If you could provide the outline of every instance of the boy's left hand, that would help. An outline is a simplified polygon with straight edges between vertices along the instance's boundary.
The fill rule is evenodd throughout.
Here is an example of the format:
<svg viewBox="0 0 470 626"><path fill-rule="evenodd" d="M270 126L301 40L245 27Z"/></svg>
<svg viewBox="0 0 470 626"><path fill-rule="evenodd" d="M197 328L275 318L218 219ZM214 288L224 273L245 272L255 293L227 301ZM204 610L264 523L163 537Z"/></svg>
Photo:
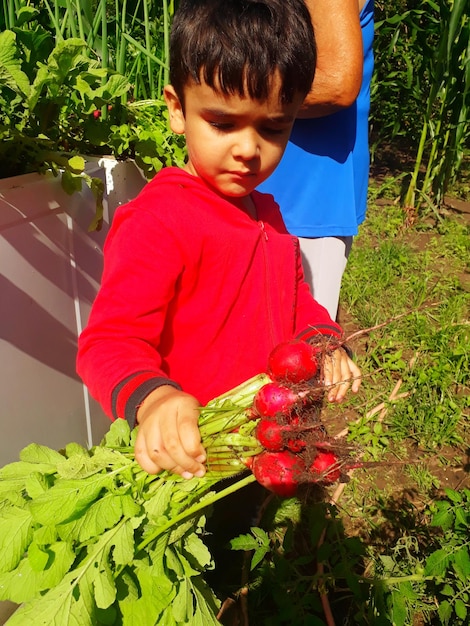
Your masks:
<svg viewBox="0 0 470 626"><path fill-rule="evenodd" d="M329 389L328 394L328 401L332 402L341 403L344 399L347 392L350 387L353 394L358 392L361 382L361 371L351 359L343 348L338 348L329 355L325 357L324 368L324 378L323 383Z"/></svg>

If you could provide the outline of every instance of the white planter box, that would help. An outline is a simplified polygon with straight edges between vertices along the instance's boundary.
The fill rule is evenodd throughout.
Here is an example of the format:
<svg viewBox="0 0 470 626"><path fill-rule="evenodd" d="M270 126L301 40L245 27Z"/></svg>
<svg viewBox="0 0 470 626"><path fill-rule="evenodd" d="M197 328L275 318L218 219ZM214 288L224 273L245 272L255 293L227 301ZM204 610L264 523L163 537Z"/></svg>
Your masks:
<svg viewBox="0 0 470 626"><path fill-rule="evenodd" d="M89 395L75 372L77 337L87 320L91 304L98 289L102 268L102 246L107 233L110 219L116 207L136 196L146 181L133 163L118 163L110 159L97 160L87 165L88 174L102 177L106 183L105 222L101 231L89 233L88 228L94 214L94 199L85 184L81 192L70 196L63 191L58 178L33 174L0 180L0 387L1 409L0 466L18 459L18 452L32 441L58 449L73 440L87 446L97 444L109 427L109 420Z"/></svg>

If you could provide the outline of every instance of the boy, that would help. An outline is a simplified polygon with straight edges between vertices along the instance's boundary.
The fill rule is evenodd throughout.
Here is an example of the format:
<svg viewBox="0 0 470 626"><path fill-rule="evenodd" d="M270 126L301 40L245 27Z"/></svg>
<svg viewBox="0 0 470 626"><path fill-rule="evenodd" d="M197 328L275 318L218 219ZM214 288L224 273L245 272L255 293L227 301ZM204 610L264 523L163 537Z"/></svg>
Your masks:
<svg viewBox="0 0 470 626"><path fill-rule="evenodd" d="M268 354L275 345L302 333L304 338L320 333L340 338L342 330L313 299L303 278L297 239L288 235L273 197L253 191L276 168L284 150L298 109L311 86L315 64L315 47L309 13L301 0L182 0L174 18L171 40L170 85L164 89L172 131L185 134L189 159L184 169L166 167L144 189L137 198L117 211L106 243L102 284L86 327L79 340L78 371L93 394L112 418L125 418L140 425L134 453L142 468L152 474L166 468L187 478L204 475L205 456L197 426L199 408L210 399L266 369ZM341 401L352 379L352 391L358 391L360 372L341 348L331 356L325 375L330 401Z"/></svg>

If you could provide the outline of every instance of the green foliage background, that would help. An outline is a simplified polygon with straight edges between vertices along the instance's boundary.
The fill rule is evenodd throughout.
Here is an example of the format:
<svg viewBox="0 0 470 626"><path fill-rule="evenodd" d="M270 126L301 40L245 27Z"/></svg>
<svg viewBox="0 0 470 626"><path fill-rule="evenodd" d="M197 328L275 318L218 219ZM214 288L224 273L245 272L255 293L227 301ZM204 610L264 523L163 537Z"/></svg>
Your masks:
<svg viewBox="0 0 470 626"><path fill-rule="evenodd" d="M27 0L3 0L0 6L0 33L9 32L10 41L0 49L0 137L3 147L0 151L0 164L3 177L53 166L64 167L64 158L53 159L53 151L63 155L108 153L120 158L134 157L149 178L168 163L181 163L184 159L184 141L169 132L161 89L168 80L168 45L171 20L177 3L173 0L124 0L120 3L109 0L42 0L32 3ZM380 160L385 147L393 152L400 148L408 157L403 165L401 200L406 207L440 206L447 190L455 181L468 157L470 130L470 4L465 0L376 0L375 72L372 83L371 135L373 158ZM75 62L73 76L54 72L51 55L57 56L57 46L67 39L82 40L81 58ZM103 84L120 76L127 81L125 89L99 90L98 74ZM42 85L38 80L39 67L46 80ZM29 96L27 82L34 92L34 97ZM92 117L94 109L99 111L99 117ZM90 84L90 74L94 74L95 82ZM32 147L38 138L40 146Z"/></svg>
<svg viewBox="0 0 470 626"><path fill-rule="evenodd" d="M374 155L379 155L384 144L393 152L398 146L409 158L402 166L405 173L401 198L402 204L409 207L440 206L447 190L455 181L469 153L470 138L470 5L467 0L397 0L383 3L379 0L376 4L375 70L372 86L372 100L371 123L373 140L372 151Z"/></svg>

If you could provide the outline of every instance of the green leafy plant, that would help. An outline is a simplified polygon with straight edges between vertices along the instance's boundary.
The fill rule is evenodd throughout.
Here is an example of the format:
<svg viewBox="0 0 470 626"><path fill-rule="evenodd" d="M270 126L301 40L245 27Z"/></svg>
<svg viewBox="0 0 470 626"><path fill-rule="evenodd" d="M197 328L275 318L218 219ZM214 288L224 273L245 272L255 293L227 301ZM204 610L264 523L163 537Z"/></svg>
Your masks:
<svg viewBox="0 0 470 626"><path fill-rule="evenodd" d="M118 158L128 157L134 159L147 178L151 179L162 167L173 165L183 166L186 158L186 148L184 136L172 134L169 128L168 115L166 105L163 100L141 100L128 103L124 107L126 112L127 122L119 124L111 123L107 144Z"/></svg>
<svg viewBox="0 0 470 626"><path fill-rule="evenodd" d="M347 537L336 507L317 500L325 494L320 491L311 495L305 500L271 500L260 521L263 527L253 527L250 535L243 535L231 541L232 549L247 550L249 566L245 572L245 586L247 590L249 611L255 623L279 626L311 624L319 626L324 624L321 618L323 614L322 598L336 588L343 590L331 607L333 614L344 619L356 602L358 607L366 600L368 585L360 583L365 547L358 538Z"/></svg>
<svg viewBox="0 0 470 626"><path fill-rule="evenodd" d="M467 623L470 592L469 580L470 570L469 536L470 520L470 491L465 489L460 492L446 488L445 496L432 503L426 513L429 518L426 533L421 536L419 540L409 534L404 533L393 548L386 554L381 555L375 562L375 570L378 580L374 580L372 599L375 608L381 607L390 617L387 623L402 626L412 623L414 618L421 614L426 616L426 624L436 618L441 625L454 624L462 625Z"/></svg>
<svg viewBox="0 0 470 626"><path fill-rule="evenodd" d="M99 177L91 177L86 173L84 156L111 154L119 159L133 158L149 179L164 165L183 164L185 156L184 140L174 136L169 129L165 104L161 101L142 101L122 105L121 98L130 89L130 83L123 75L102 68L98 59L89 58L85 41L77 38L61 40L50 50L53 40L47 33L38 27L35 31L18 29L0 32L0 166L4 177L31 172L43 172L50 169L55 175L61 174L62 187L69 193L80 190L84 181L91 189L97 201L96 217L92 227L99 227L102 216L103 182Z"/></svg>
<svg viewBox="0 0 470 626"><path fill-rule="evenodd" d="M187 480L165 471L153 476L142 470L134 458L135 430L131 431L125 420L115 420L101 445L88 450L73 442L60 452L32 443L21 452L20 460L0 469L0 600L7 599L22 605L10 619L8 624L64 625L136 624L152 626L157 623L215 625L219 602L201 575L212 566L211 556L203 541L205 514L212 504L255 480L252 473L215 492L213 488L222 478L240 475L246 468L245 459L260 452L261 448L255 437L248 436L256 424L246 416L254 395L269 378L262 374L208 403L201 411L200 429L206 450L208 471L204 478ZM244 431L233 433L235 426Z"/></svg>
<svg viewBox="0 0 470 626"><path fill-rule="evenodd" d="M121 2L109 2L109 0L82 0L78 2L71 0L40 0L31 6L28 0L5 0L0 7L0 29L15 30L26 26L32 32L39 26L42 32L57 43L65 39L78 38L86 42L86 54L95 59L99 59L102 68L113 70L127 77L130 83L129 92L122 97L122 103L132 100L158 99L162 94L162 86L168 82L168 56L170 23L174 12L174 0L164 0L155 3L148 0L125 0Z"/></svg>
<svg viewBox="0 0 470 626"><path fill-rule="evenodd" d="M8 168L22 168L23 172L40 171L46 168L55 170L59 167L66 168L68 164L67 155L86 154L105 145L106 138L97 124L94 113L112 102L128 89L128 81L122 76L115 74L109 75L94 61L83 55L85 44L81 39L71 39L59 42L44 61L37 60L30 77L25 71L29 54L20 38L11 31L3 31L0 35L2 77L0 81L3 109L0 117L1 147L0 157L6 175L22 173Z"/></svg>
<svg viewBox="0 0 470 626"><path fill-rule="evenodd" d="M447 498L437 501L432 508L433 515L431 525L443 530L438 539L441 547L430 554L426 561L423 575L433 577L432 591L438 598L439 606L438 610L439 616L443 624L467 624L470 595L470 499L470 490L465 489L459 492L447 488L445 491Z"/></svg>
<svg viewBox="0 0 470 626"><path fill-rule="evenodd" d="M91 453L74 444L68 446L63 454L33 444L23 451L20 462L4 467L1 473L2 483L2 564L0 578L1 596L23 605L9 620L9 624L101 624L134 623L137 615L141 624L155 625L160 614L171 611L175 623L185 622L191 615L195 623L215 624L214 613L217 602L201 579L201 569L210 565L210 557L200 538L204 520L193 506L207 493L210 483L196 480L181 487L177 481L170 481L158 491L158 498L151 497L158 482L138 468L126 449L131 443L127 423L119 421L106 438L106 445L98 446ZM178 516L188 507L188 521L180 526L176 533L171 533L172 524L169 520Z"/></svg>
<svg viewBox="0 0 470 626"><path fill-rule="evenodd" d="M435 212L440 206L447 190L461 168L470 132L468 109L470 101L469 55L470 19L468 3L464 0L452 2L423 0L410 8L402 2L378 3L376 18L376 68L372 88L372 119L375 136L374 153L384 141L388 143L401 139L399 145L406 151L418 144L412 168L403 190L402 200L405 207L420 207L424 214Z"/></svg>
<svg viewBox="0 0 470 626"><path fill-rule="evenodd" d="M253 527L250 535L242 535L230 541L233 549L247 551L247 566L243 582L248 598L250 614L259 623L275 626L309 624L320 626L335 623L335 619L360 626L406 626L413 623L467 624L470 593L470 547L469 537L470 515L470 491L446 489L443 496L433 501L422 514L413 535L405 526L405 514L414 514L411 505L395 519L395 530L400 535L386 545L375 545L368 539L348 535L342 521L343 515L337 506L312 500L303 503L293 500L271 501L262 518L262 527ZM374 527L376 534L381 524L376 522Z"/></svg>
<svg viewBox="0 0 470 626"><path fill-rule="evenodd" d="M103 184L100 178L90 176L84 172L85 162L81 154L88 154L104 144L105 139L94 127L95 119L93 113L106 103L114 100L127 90L128 84L125 78L116 74L108 76L105 71L83 54L85 43L77 38L59 42L44 61L37 59L33 68L29 63L31 54L23 39L12 31L0 32L0 101L1 105L0 122L0 161L3 177L36 171L50 170L56 175L62 172L62 185L69 194L81 189L83 180L91 188L97 203L96 226L100 223L102 212Z"/></svg>

